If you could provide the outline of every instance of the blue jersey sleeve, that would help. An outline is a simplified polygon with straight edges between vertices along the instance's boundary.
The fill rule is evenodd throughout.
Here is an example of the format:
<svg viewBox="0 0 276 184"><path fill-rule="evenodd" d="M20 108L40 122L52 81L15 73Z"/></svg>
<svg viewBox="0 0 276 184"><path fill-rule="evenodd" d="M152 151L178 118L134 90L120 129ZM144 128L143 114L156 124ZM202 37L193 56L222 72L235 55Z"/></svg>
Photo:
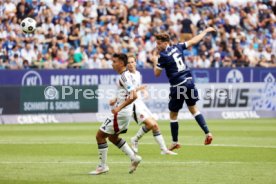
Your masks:
<svg viewBox="0 0 276 184"><path fill-rule="evenodd" d="M187 49L187 43L185 42L183 43L178 43L177 46L178 47L182 49L183 50Z"/></svg>

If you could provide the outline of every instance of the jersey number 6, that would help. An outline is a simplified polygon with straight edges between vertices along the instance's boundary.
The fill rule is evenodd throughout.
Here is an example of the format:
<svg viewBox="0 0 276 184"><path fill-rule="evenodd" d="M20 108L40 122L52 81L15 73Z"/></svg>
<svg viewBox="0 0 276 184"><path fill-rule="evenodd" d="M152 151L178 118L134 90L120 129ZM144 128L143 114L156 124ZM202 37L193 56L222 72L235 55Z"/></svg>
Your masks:
<svg viewBox="0 0 276 184"><path fill-rule="evenodd" d="M180 57L179 53L174 53L172 56L174 60L176 63L178 70L178 72L182 71L186 69L186 67L181 56Z"/></svg>

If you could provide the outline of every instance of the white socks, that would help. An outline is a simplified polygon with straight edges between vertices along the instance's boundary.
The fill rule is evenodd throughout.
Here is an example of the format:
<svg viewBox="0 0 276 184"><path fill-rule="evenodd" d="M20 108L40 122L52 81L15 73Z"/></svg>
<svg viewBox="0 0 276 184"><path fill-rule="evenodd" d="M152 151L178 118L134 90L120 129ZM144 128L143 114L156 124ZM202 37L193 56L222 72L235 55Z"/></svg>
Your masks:
<svg viewBox="0 0 276 184"><path fill-rule="evenodd" d="M98 148L99 156L100 165L104 167L106 166L107 156L108 151L108 147L107 143L103 143L105 144L98 144Z"/></svg>
<svg viewBox="0 0 276 184"><path fill-rule="evenodd" d="M116 145L119 149L123 151L128 157L129 155L129 157L132 161L135 157L135 154L131 148L130 147L125 140L121 139Z"/></svg>
<svg viewBox="0 0 276 184"><path fill-rule="evenodd" d="M167 151L167 147L166 147L164 139L160 132L158 131L159 132L154 132L153 135L155 140L159 145L161 150L165 151L166 149Z"/></svg>
<svg viewBox="0 0 276 184"><path fill-rule="evenodd" d="M140 128L134 137L135 139L135 141L137 141L145 134L150 130L148 129L144 126L140 127Z"/></svg>

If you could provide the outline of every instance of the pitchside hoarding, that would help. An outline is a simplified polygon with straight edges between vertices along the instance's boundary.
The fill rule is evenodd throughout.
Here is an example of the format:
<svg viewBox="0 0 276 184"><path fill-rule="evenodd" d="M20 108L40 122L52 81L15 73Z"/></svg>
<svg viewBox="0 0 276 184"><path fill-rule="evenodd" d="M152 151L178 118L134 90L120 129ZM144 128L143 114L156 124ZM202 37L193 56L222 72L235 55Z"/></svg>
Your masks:
<svg viewBox="0 0 276 184"><path fill-rule="evenodd" d="M231 84L223 83L198 84L196 85L199 92L200 99L197 104L198 107L202 113L208 114L208 117L229 119L234 118L258 118L263 116L261 115L274 117L276 113L276 83L267 83L250 83L235 83ZM152 112L156 114L156 116L162 119L169 119L168 115L169 115L168 105L169 99L169 84L151 84L147 86L148 96L144 100L146 104ZM99 113L110 112L110 107L108 104L109 98L103 98L99 104ZM184 104L183 108L180 112L180 119L193 118L188 111L187 106ZM100 85L99 89L103 91L110 89L112 87L105 85Z"/></svg>
<svg viewBox="0 0 276 184"><path fill-rule="evenodd" d="M5 70L0 72L0 123L30 123L85 122L96 122L104 119L111 109L107 101L114 96L115 83L119 76L112 70L29 70L11 71ZM276 108L276 68L231 68L213 69L196 69L192 70L193 75L196 85L200 92L200 100L198 106L201 112L205 114L206 118L221 118L225 119L246 118L276 117ZM169 99L169 86L168 81L164 73L160 78L154 77L152 69L140 70L143 77L143 82L148 84L149 96L143 100L154 114L156 118L163 119L169 119L168 103ZM179 115L179 119L193 119L185 104ZM64 99L62 95L64 91L67 94ZM95 91L100 93L94 94Z"/></svg>
<svg viewBox="0 0 276 184"><path fill-rule="evenodd" d="M64 86L54 87L50 86L30 87L22 87L20 93L16 93L20 89L5 89L1 88L1 92L6 91L5 95L10 93L11 97L16 97L17 101L6 96L8 98L0 98L1 102L2 116L0 116L1 123L48 123L71 122L96 122L103 121L106 116L111 113L111 108L108 101L114 96L116 85L99 85L97 89L96 85L94 88L79 86L72 87L68 86ZM264 83L234 83L230 84L224 83L196 84L200 95L200 100L197 104L200 110L207 118L226 119L258 118L269 117L275 117L276 113L276 82L268 82ZM168 108L169 96L169 84L151 84L147 86L148 94L144 100L146 104L153 113L156 119L164 119L169 120L169 112ZM193 119L185 104L179 115L179 119ZM8 113L7 109L12 109L14 113L17 105L18 109L15 114L19 113L21 115L4 115L12 113ZM64 100L62 96L62 89L66 94ZM93 91L97 91L96 95L85 90ZM72 95L68 88L71 87ZM13 105L9 104L9 99L10 101Z"/></svg>
<svg viewBox="0 0 276 184"><path fill-rule="evenodd" d="M2 70L0 73L0 86L6 85L23 86L27 86L50 85L55 86L68 85L72 86L87 85L98 85L102 84L106 85L115 84L118 76L114 71L110 69L92 70L75 70L70 69L68 70L14 70ZM219 69L212 68L208 69L193 69L192 73L196 83L231 83L254 82L264 82L267 77L276 79L276 68L223 68ZM143 77L143 81L147 83L168 83L168 80L165 75L164 71L161 76L157 78L154 75L152 69L144 69L140 71Z"/></svg>
<svg viewBox="0 0 276 184"><path fill-rule="evenodd" d="M22 87L20 93L21 93L20 98L20 114L47 113L66 113L87 112L98 112L98 101L97 96L93 93L97 90L97 86L58 86L54 87L54 86L38 86L34 87Z"/></svg>
<svg viewBox="0 0 276 184"><path fill-rule="evenodd" d="M3 114L18 114L20 113L19 109L20 101L20 87L14 86L0 86L0 115Z"/></svg>
<svg viewBox="0 0 276 184"><path fill-rule="evenodd" d="M0 73L0 85L4 85L27 86L37 86L44 85L59 86L63 85L72 86L86 85L111 84L115 84L119 76L115 71L110 69L106 70L107 69L95 70L83 70L70 69L66 70L20 70L16 71L6 70L2 70ZM163 74L160 79L154 78L152 70L143 70L143 75L146 76L146 80L151 83L158 83L159 80L166 82L168 81Z"/></svg>
<svg viewBox="0 0 276 184"><path fill-rule="evenodd" d="M45 86L4 87L2 86L0 89L0 114L34 114L57 113L66 113L89 112L98 112L98 100L96 92L98 88L95 86Z"/></svg>

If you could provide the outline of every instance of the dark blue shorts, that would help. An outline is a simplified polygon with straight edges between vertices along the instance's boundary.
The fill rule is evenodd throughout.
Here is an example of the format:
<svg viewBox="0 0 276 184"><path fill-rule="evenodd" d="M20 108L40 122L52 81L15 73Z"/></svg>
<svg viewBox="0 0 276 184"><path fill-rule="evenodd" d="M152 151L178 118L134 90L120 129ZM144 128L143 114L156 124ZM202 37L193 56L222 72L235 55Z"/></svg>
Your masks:
<svg viewBox="0 0 276 184"><path fill-rule="evenodd" d="M198 90L197 90L193 81L194 80L188 80L185 83L175 87L171 87L170 90L170 97L169 106L169 110L173 112L178 112L183 106L184 101L186 102L187 106L194 106L199 99L198 96Z"/></svg>

